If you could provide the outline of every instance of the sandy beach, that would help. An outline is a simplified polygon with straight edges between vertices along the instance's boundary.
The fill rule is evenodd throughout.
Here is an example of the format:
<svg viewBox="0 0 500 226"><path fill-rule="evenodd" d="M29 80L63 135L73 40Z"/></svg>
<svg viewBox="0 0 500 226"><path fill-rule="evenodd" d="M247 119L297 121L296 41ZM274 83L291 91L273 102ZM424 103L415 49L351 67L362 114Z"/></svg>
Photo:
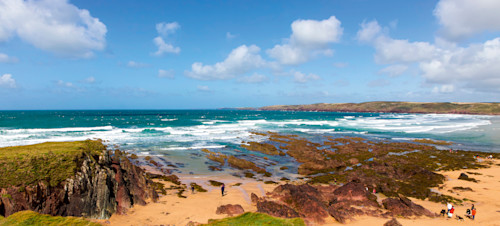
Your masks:
<svg viewBox="0 0 500 226"><path fill-rule="evenodd" d="M130 209L126 215L113 215L109 220L99 221L102 223L112 225L185 225L190 222L207 223L209 219L220 219L228 216L215 214L217 207L226 204L239 204L247 211L256 211L256 207L252 205L250 198L252 192L262 197L266 192L272 191L277 185L271 185L245 178L238 178L230 176L210 179L226 183L226 193L222 198L220 188L209 185L206 178L190 175L182 177L183 183L195 182L203 186L209 192L196 192L192 194L190 190L184 193L187 198L180 198L171 190L167 195L161 196L158 202L141 206L137 205ZM396 218L400 223L404 225L500 225L500 168L498 160L492 160L492 167L483 169L440 172L448 178L443 186L438 191L461 199L466 198L475 202L467 201L460 205L455 205L455 213L463 217L464 221L457 221L454 214L452 220L444 217L430 218L423 217L410 219ZM351 225L382 225L390 219L361 216L354 221L347 223ZM447 207L443 204L411 198L413 201L436 213ZM477 213L475 221L465 218L465 212L473 202L476 207ZM479 181L476 183L457 179L461 172L473 172L468 174ZM328 218L324 225L340 225L332 218ZM469 187L474 191L459 191L452 189L454 187ZM383 195L379 195L379 200L384 199ZM238 183L243 183L238 186L232 186Z"/></svg>

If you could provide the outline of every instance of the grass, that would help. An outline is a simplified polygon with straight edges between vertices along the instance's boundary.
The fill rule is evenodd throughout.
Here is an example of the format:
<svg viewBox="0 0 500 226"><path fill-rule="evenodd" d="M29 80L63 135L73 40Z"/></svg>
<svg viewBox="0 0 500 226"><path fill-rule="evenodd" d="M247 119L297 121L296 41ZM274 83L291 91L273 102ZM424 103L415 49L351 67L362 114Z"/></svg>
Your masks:
<svg viewBox="0 0 500 226"><path fill-rule="evenodd" d="M437 103L428 103L420 102L422 103L408 102L391 102L378 101L374 102L366 102L357 104L351 103L343 103L329 104L325 103L305 105L279 105L260 108L260 110L276 110L299 111L321 111L344 112L382 112L405 113L430 113L475 114L498 115L500 114L500 103L451 103L447 102Z"/></svg>
<svg viewBox="0 0 500 226"><path fill-rule="evenodd" d="M95 159L106 149L101 140L85 140L87 141L64 142L49 142L32 145L0 148L0 188L12 186L19 186L17 187L32 185L41 182L53 187L58 185L63 181L74 176L82 162L85 156Z"/></svg>
<svg viewBox="0 0 500 226"><path fill-rule="evenodd" d="M216 226L242 225L280 225L301 226L305 225L304 221L299 218L285 219L273 217L269 215L261 213L256 213L248 212L241 215L234 217L226 218L218 220L209 220L209 223L205 225Z"/></svg>
<svg viewBox="0 0 500 226"><path fill-rule="evenodd" d="M54 226L58 225L63 226L63 225L82 226L100 226L100 224L92 222L80 217L70 217L52 216L44 214L40 214L32 211L21 211L16 213L15 213L6 218L0 218L0 226L8 225L19 226L30 225L39 226L43 226L47 225Z"/></svg>

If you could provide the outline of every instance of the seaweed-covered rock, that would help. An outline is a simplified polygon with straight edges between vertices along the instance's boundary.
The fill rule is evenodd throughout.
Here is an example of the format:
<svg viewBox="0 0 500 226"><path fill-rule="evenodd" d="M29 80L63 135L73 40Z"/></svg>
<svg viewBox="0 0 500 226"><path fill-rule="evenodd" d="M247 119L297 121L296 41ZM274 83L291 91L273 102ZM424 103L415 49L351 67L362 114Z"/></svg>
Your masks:
<svg viewBox="0 0 500 226"><path fill-rule="evenodd" d="M252 204L257 204L257 203L259 200L258 196L254 193L251 193L251 200Z"/></svg>
<svg viewBox="0 0 500 226"><path fill-rule="evenodd" d="M264 213L268 214L272 216L286 218L291 218L300 217L299 213L298 213L293 209L285 205L272 201L262 200L264 201L261 201L257 202L257 212Z"/></svg>
<svg viewBox="0 0 500 226"><path fill-rule="evenodd" d="M233 205L234 204L226 204L228 205L223 205L218 207L216 211L216 214L227 214L230 216L236 215L244 213L244 210L241 205L237 204Z"/></svg>

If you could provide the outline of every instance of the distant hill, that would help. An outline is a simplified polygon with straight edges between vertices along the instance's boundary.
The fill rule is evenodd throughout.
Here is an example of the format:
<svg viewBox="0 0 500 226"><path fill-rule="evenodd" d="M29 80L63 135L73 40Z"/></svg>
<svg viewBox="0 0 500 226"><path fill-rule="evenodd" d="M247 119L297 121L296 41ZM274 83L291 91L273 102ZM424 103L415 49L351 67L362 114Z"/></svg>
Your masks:
<svg viewBox="0 0 500 226"><path fill-rule="evenodd" d="M306 105L276 105L259 108L259 110L266 110L270 111L274 110L283 111L316 111L339 112L374 112L397 113L426 113L449 114L470 114L493 115L500 115L500 103L497 102L493 103L465 103L445 102L437 103L415 102L392 102L379 101L375 102L353 103L322 103Z"/></svg>

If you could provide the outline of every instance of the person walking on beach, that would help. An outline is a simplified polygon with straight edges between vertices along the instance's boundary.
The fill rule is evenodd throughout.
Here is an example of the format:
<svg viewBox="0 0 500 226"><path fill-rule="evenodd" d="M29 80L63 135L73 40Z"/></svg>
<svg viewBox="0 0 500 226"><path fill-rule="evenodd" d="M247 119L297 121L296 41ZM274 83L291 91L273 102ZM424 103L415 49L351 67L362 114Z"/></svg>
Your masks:
<svg viewBox="0 0 500 226"><path fill-rule="evenodd" d="M195 190L195 189L193 185L191 185L191 190L193 195Z"/></svg>
<svg viewBox="0 0 500 226"><path fill-rule="evenodd" d="M221 186L221 193L223 197L224 195L225 183L224 185L224 182Z"/></svg>

